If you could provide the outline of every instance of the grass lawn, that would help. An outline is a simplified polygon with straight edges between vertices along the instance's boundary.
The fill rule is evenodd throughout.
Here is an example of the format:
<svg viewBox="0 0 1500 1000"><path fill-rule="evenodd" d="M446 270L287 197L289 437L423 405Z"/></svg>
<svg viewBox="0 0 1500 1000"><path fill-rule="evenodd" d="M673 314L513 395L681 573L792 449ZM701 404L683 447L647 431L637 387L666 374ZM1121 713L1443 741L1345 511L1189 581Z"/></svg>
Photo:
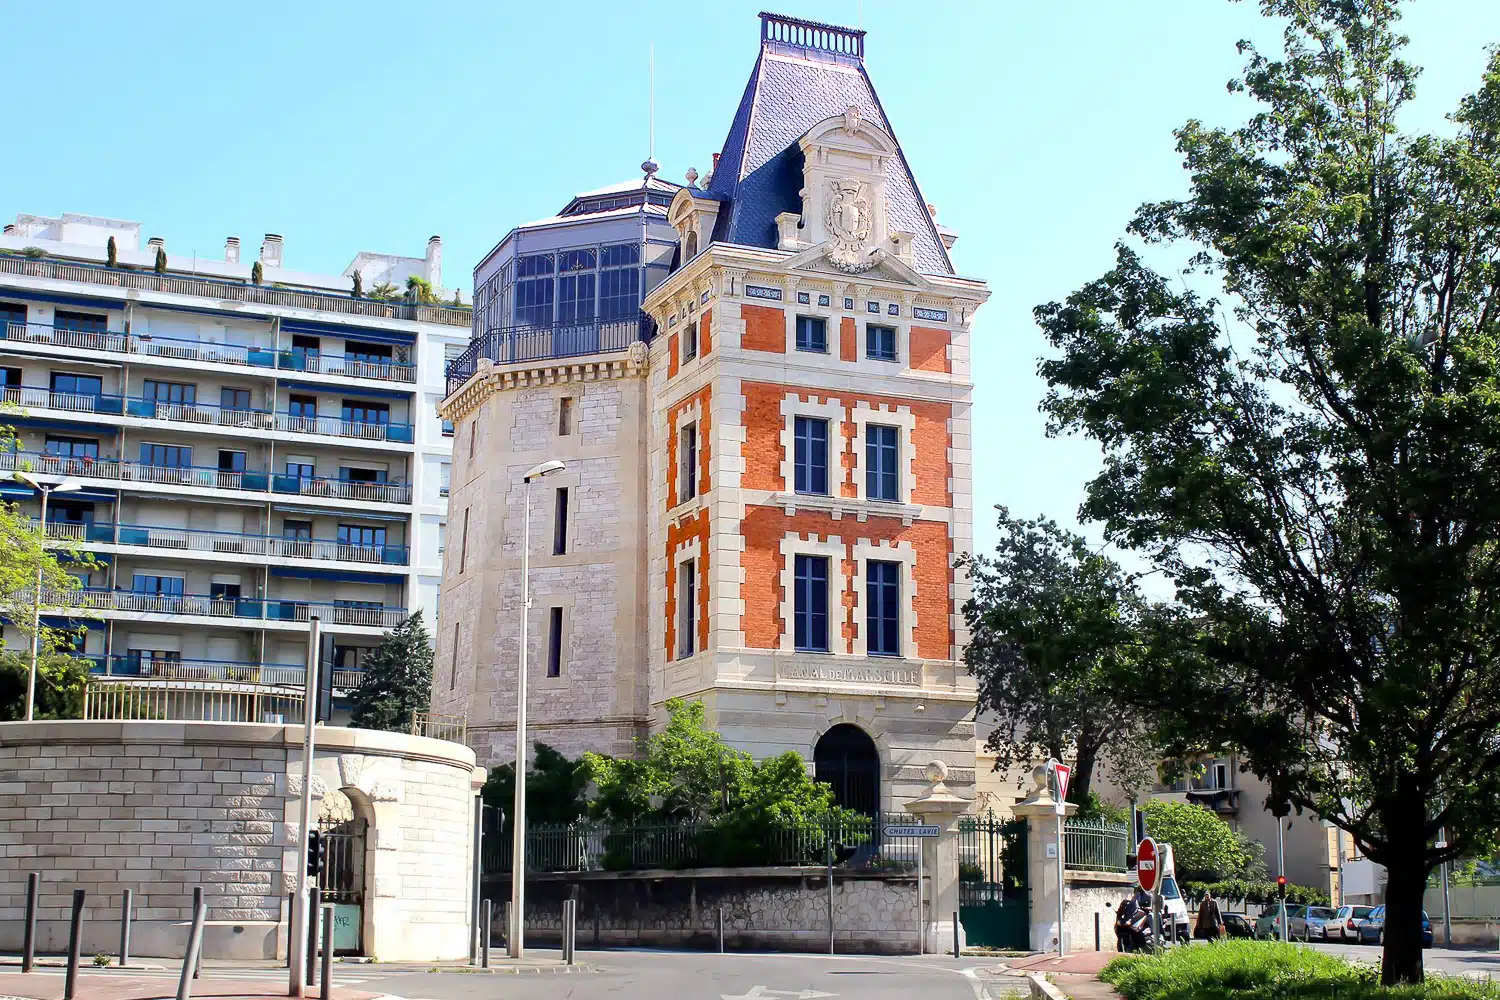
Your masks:
<svg viewBox="0 0 1500 1000"><path fill-rule="evenodd" d="M1128 1000L1352 1000L1500 1000L1500 987L1482 985L1469 980L1431 976L1423 985L1385 989L1378 985L1378 969L1368 965L1355 965L1333 955L1298 946L1273 942L1234 941L1172 949L1159 956L1123 956L1108 964L1100 975Z"/></svg>

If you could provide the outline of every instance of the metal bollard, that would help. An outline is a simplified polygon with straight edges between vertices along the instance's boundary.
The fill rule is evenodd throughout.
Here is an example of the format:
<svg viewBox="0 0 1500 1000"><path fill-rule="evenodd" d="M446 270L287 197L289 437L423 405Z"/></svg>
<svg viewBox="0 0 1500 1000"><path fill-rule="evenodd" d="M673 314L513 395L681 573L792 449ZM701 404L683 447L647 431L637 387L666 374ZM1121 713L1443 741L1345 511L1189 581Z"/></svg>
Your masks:
<svg viewBox="0 0 1500 1000"><path fill-rule="evenodd" d="M22 964L22 973L30 973L34 964L38 897L39 887L39 873L28 873L26 907Z"/></svg>
<svg viewBox="0 0 1500 1000"><path fill-rule="evenodd" d="M306 967L306 985L317 986L317 961L319 942L319 922L318 915L321 910L321 890L315 885L310 888L310 898L307 911L308 917L308 938Z"/></svg>
<svg viewBox="0 0 1500 1000"><path fill-rule="evenodd" d="M490 968L490 955L492 932L493 910L493 900L483 898L481 908L480 966L486 969Z"/></svg>
<svg viewBox="0 0 1500 1000"><path fill-rule="evenodd" d="M129 961L130 934L132 913L132 892L131 888L125 888L122 893L121 914L121 931L119 953L119 967L123 968L127 966Z"/></svg>
<svg viewBox="0 0 1500 1000"><path fill-rule="evenodd" d="M200 906L204 907L205 915L206 913L206 906L204 903L203 890L201 886L193 889L193 901L192 905L193 913L196 914ZM199 979L201 976L201 948L200 955L195 955L192 974L192 979Z"/></svg>
<svg viewBox="0 0 1500 1000"><path fill-rule="evenodd" d="M961 958L960 935L959 913L955 910L952 915L953 917L953 953L955 958Z"/></svg>
<svg viewBox="0 0 1500 1000"><path fill-rule="evenodd" d="M285 913L288 931L288 938L287 957L285 966L290 970L291 962L291 954L293 950L291 937L296 895L295 893L288 893Z"/></svg>
<svg viewBox="0 0 1500 1000"><path fill-rule="evenodd" d="M322 925L323 947L321 963L321 1000L331 1000L332 991L331 968L333 949L334 915L334 908L331 904L323 907L322 916Z"/></svg>
<svg viewBox="0 0 1500 1000"><path fill-rule="evenodd" d="M574 964L576 944L576 920L577 900L571 898L564 901L564 952L563 956L565 964L570 965Z"/></svg>
<svg viewBox="0 0 1500 1000"><path fill-rule="evenodd" d="M720 954L725 954L725 929L724 910L722 906L719 906L717 912L718 949Z"/></svg>
<svg viewBox="0 0 1500 1000"><path fill-rule="evenodd" d="M67 965L64 993L64 1000L74 1000L81 948L81 927L85 894L84 889L75 889L73 893Z"/></svg>
<svg viewBox="0 0 1500 1000"><path fill-rule="evenodd" d="M601 946L601 913L599 905L596 903L593 913L593 948L598 951Z"/></svg>
<svg viewBox="0 0 1500 1000"><path fill-rule="evenodd" d="M1100 914L1096 911L1094 914L1094 928L1095 952L1102 951L1101 928Z"/></svg>
<svg viewBox="0 0 1500 1000"><path fill-rule="evenodd" d="M193 918L178 987L177 1000L190 1000L192 980L200 959L206 908L200 901L194 908Z"/></svg>

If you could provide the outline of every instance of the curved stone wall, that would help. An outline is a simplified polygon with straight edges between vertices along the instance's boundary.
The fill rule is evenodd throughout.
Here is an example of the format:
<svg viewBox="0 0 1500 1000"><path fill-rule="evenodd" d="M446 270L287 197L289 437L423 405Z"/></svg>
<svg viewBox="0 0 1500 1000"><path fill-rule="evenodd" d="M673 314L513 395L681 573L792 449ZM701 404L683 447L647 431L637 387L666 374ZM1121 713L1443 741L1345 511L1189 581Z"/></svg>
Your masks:
<svg viewBox="0 0 1500 1000"><path fill-rule="evenodd" d="M303 734L300 726L199 722L52 721L0 724L0 948L13 954L21 949L27 872L41 872L38 950L65 951L72 889L86 889L84 954L116 953L120 904L125 887L134 897L133 955L172 957L183 954L194 886L202 886L209 910L204 955L215 958L279 958L285 956L288 895L295 887L301 829L298 823ZM386 960L438 960L467 957L470 937L473 802L484 775L471 750L459 744L396 733L319 727L314 758L314 814L324 806L368 822L363 862L362 952Z"/></svg>

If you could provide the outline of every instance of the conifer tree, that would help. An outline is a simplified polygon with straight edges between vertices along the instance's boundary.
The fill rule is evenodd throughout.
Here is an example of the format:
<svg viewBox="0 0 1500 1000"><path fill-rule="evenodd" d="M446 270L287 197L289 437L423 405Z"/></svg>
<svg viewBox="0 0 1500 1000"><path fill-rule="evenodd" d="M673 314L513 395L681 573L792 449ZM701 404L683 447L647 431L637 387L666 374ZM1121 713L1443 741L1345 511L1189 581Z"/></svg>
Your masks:
<svg viewBox="0 0 1500 1000"><path fill-rule="evenodd" d="M353 707L351 723L352 727L402 732L409 727L414 714L427 711L430 703L434 653L419 610L386 635L381 645L365 660L365 681L350 694Z"/></svg>

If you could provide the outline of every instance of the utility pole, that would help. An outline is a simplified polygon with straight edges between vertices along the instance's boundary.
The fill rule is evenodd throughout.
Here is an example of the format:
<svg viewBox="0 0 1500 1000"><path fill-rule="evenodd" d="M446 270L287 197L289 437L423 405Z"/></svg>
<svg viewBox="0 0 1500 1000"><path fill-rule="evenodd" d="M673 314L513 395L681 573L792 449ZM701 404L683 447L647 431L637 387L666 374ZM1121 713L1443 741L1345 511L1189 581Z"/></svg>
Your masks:
<svg viewBox="0 0 1500 1000"><path fill-rule="evenodd" d="M318 671L321 642L319 616L311 616L305 676L303 760L301 797L299 815L300 839L297 870L297 891L294 897L288 937L289 997L302 997L306 996L306 949L308 920L316 917L308 912L309 894L308 870L309 866L309 834L312 821L312 781Z"/></svg>

